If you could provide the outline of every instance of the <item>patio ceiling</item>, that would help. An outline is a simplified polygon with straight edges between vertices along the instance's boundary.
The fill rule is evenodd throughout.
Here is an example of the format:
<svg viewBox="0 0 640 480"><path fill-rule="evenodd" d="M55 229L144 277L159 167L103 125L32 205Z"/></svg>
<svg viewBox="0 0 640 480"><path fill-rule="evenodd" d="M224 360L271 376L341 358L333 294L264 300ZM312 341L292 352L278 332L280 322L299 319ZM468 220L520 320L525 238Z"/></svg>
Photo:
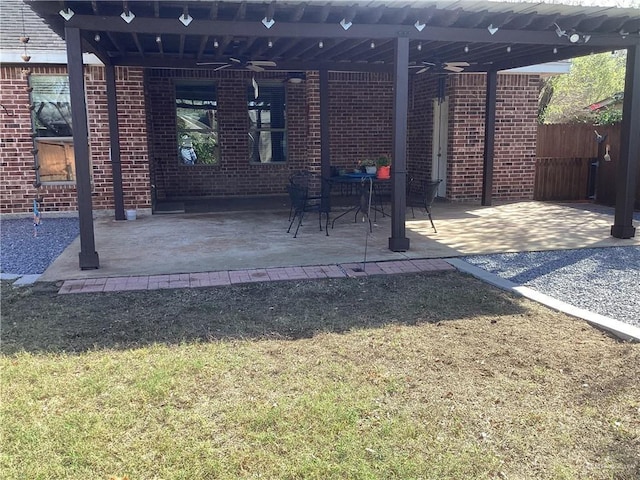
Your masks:
<svg viewBox="0 0 640 480"><path fill-rule="evenodd" d="M580 56L640 44L640 9L627 8L566 6L558 3L502 3L482 1L438 1L389 2L373 1L286 2L193 0L186 1L28 1L29 5L57 32L64 37L64 27L77 27L82 31L83 48L96 54L103 62L115 65L180 68L219 68L232 57L244 60L274 61L278 65L273 70L391 70L395 61L394 44L397 37L409 37L409 64L455 62L467 62L471 65L464 71L494 71ZM67 21L61 14L72 10L74 14ZM245 68L243 64L235 64L228 68ZM129 13L129 22L120 15ZM199 63L220 62L204 66Z"/></svg>

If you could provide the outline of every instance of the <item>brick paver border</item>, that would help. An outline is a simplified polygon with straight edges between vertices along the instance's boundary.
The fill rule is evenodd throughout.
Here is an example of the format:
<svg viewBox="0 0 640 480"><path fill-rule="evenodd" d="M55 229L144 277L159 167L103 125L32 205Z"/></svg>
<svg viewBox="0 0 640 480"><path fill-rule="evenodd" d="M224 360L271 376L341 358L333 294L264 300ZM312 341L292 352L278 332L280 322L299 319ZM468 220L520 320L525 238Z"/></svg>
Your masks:
<svg viewBox="0 0 640 480"><path fill-rule="evenodd" d="M142 276L65 280L58 294L126 291L208 287L257 282L329 278L364 277L372 275L426 272L457 270L444 259L413 259L409 260L363 263L349 263L333 265L283 267L208 272Z"/></svg>

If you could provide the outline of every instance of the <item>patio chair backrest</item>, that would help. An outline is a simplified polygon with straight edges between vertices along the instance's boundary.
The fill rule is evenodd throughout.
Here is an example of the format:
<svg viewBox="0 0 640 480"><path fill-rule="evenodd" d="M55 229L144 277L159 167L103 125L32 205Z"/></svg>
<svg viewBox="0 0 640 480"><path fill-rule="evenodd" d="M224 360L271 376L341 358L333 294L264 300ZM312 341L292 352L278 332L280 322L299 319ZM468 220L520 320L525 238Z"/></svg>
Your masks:
<svg viewBox="0 0 640 480"><path fill-rule="evenodd" d="M430 207L433 203L437 195L438 188L442 180L427 180L419 181L411 177L407 184L407 198L413 202L411 203L419 203L415 206Z"/></svg>

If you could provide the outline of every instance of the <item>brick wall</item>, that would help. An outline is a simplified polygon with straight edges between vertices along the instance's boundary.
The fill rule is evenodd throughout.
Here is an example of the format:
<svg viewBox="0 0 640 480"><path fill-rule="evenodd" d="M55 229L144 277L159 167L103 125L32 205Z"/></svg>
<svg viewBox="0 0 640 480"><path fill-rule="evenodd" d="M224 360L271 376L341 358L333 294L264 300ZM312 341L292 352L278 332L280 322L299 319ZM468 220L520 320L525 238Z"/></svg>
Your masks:
<svg viewBox="0 0 640 480"><path fill-rule="evenodd" d="M33 199L39 198L41 211L77 211L75 184L44 184L37 190L33 184L35 180L32 131L29 106L28 75L23 72L23 66L1 66L0 71L0 102L6 109L1 112L2 130L0 137L0 212L5 213L21 213L31 211ZM150 196L148 175L147 138L145 125L142 70L131 68L116 68L117 82L118 106L125 203L125 207L150 208ZM85 83L87 103L92 178L93 210L114 209L109 154L109 138L104 71L103 67L85 67ZM65 75L67 71L65 66L39 66L29 65L31 75Z"/></svg>
<svg viewBox="0 0 640 480"><path fill-rule="evenodd" d="M150 150L152 157L152 177L159 199L183 197L249 195L264 194L284 194L286 184L291 173L305 168L305 162L311 161L315 154L319 160L319 153L315 152L310 156L308 150L313 144L307 137L309 130L307 123L310 107L306 97L317 81L310 75L307 81L299 84L286 83L288 162L267 164L249 163L249 151L247 101L247 87L251 85L252 73L239 71L175 70L152 69L147 71L146 86L150 140ZM177 155L177 130L175 112L175 82L180 80L210 81L217 86L220 162L216 165L180 165ZM264 72L255 75L258 81L264 79L285 80L284 74Z"/></svg>
<svg viewBox="0 0 640 480"><path fill-rule="evenodd" d="M493 198L503 200L532 199L535 171L537 98L539 79L537 75L498 74L494 161ZM454 201L478 200L481 196L484 143L484 108L486 93L486 77L480 74L450 75L450 93L448 171L448 198Z"/></svg>
<svg viewBox="0 0 640 480"><path fill-rule="evenodd" d="M329 88L330 98L329 105L330 127L330 155L333 166L349 169L355 167L359 161L369 158L376 158L382 155L391 156L393 150L392 146L393 86L393 76L389 74L381 74L361 72L331 72L329 76Z"/></svg>
<svg viewBox="0 0 640 480"><path fill-rule="evenodd" d="M289 174L304 168L320 171L319 72L307 72L306 80L299 84L287 83L288 161L282 164L250 164L248 156L246 89L251 81L252 72L117 68L116 73L125 207L148 208L151 203L151 184L155 185L158 198L265 194L283 194ZM389 74L331 72L329 76L330 148L332 166L351 169L362 159L392 153L393 79ZM36 195L42 198L44 210L76 211L75 185L44 185L38 193L32 184L34 180L31 129L27 80L20 66L0 68L2 115L0 195L3 213L28 212ZM533 196L538 77L534 75L505 75L498 75L498 85L494 172L494 199L527 199ZM447 94L450 98L447 196L454 201L479 200L481 193L484 128L485 76L478 74L447 76ZM221 160L216 166L182 166L177 159L174 83L178 79L209 80L217 85ZM113 209L106 91L103 67L92 67L85 69L93 181L94 209ZM433 99L437 91L437 80L429 74L412 77L410 85L407 161L410 174L420 178L430 176L431 167ZM31 67L33 74L65 74L65 67ZM285 79L281 72L256 73L256 79Z"/></svg>

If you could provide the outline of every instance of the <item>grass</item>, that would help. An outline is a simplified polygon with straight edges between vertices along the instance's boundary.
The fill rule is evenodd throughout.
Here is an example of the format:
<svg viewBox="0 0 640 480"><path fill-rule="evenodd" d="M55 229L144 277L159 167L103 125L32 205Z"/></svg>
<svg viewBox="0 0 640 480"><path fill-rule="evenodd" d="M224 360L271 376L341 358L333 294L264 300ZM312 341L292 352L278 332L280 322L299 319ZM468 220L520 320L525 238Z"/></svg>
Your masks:
<svg viewBox="0 0 640 480"><path fill-rule="evenodd" d="M616 341L584 323L500 291L458 273L445 273L240 285L209 289L58 295L53 284L17 290L2 283L3 328L0 477L8 479L88 479L127 475L131 479L267 478L342 479L637 479L640 474L640 345Z"/></svg>

